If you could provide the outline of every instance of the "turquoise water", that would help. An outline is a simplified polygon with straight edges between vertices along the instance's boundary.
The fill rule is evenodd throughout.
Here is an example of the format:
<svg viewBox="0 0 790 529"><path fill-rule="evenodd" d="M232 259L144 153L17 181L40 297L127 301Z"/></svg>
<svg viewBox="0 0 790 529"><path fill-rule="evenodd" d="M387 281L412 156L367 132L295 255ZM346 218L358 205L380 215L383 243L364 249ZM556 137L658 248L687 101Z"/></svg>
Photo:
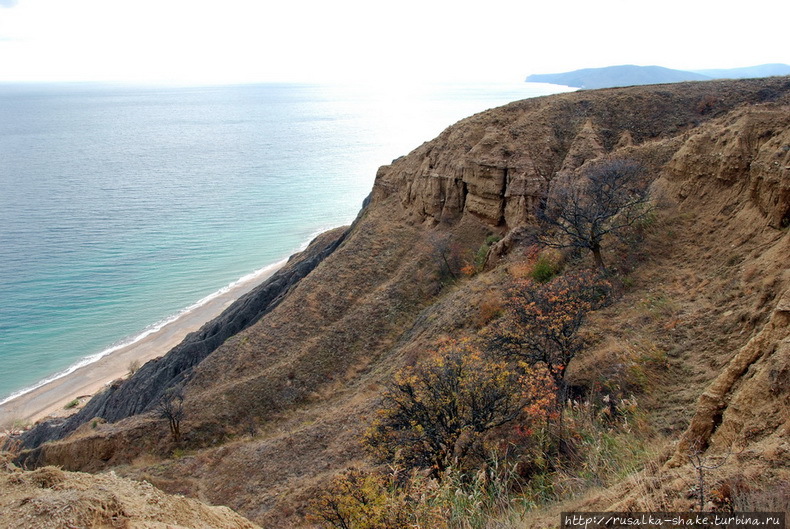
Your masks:
<svg viewBox="0 0 790 529"><path fill-rule="evenodd" d="M447 126L468 115L518 99L562 91L560 86L526 84L449 86L400 89L275 84L214 87L165 87L86 85L0 85L0 401L135 337L243 276L286 258L320 231L352 221L372 185L377 168L437 135Z"/></svg>

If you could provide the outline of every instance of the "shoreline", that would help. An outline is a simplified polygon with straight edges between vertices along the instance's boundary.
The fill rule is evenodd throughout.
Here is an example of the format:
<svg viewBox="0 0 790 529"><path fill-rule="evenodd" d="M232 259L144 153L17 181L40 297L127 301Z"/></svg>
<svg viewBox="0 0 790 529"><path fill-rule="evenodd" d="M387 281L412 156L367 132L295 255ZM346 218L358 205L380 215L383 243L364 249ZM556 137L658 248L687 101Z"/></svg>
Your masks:
<svg viewBox="0 0 790 529"><path fill-rule="evenodd" d="M16 424L30 425L47 418L64 417L76 412L87 399L100 391L115 380L127 377L133 363L139 363L138 367L153 359L163 356L182 341L189 333L197 331L205 324L218 316L235 301L269 278L286 263L287 259L265 267L242 278L195 303L160 326L142 332L130 343L108 348L107 352L93 361L69 371L9 400L0 406L0 431L9 429ZM68 409L65 406L78 399L79 404ZM85 362L92 357L86 357L80 362Z"/></svg>

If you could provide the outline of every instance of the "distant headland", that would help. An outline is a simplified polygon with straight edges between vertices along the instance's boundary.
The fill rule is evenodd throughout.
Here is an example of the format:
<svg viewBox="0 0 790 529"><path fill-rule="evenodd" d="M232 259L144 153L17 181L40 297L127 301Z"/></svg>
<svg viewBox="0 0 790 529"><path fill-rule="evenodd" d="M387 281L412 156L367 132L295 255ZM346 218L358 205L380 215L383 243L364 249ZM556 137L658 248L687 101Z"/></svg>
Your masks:
<svg viewBox="0 0 790 529"><path fill-rule="evenodd" d="M533 74L526 77L526 82L545 83L557 84L585 89L592 89L689 81L698 81L716 79L730 79L753 78L790 75L790 65L776 63L729 69L709 69L688 71L672 69L659 66L648 66L622 65L599 68L590 68L561 73L547 74Z"/></svg>

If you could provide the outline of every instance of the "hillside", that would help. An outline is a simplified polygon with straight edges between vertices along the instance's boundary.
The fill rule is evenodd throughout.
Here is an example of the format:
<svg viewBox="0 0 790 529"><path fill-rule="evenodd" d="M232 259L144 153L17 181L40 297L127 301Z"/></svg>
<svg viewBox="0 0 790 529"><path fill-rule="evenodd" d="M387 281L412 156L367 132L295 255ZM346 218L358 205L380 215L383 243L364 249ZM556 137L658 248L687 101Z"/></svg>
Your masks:
<svg viewBox="0 0 790 529"><path fill-rule="evenodd" d="M594 89L668 83L699 80L752 78L786 75L790 74L790 66L782 64L768 64L756 66L728 69L716 69L685 71L656 66L621 65L599 68L590 68L554 74L533 74L526 77L526 82L549 83L585 89Z"/></svg>
<svg viewBox="0 0 790 529"><path fill-rule="evenodd" d="M691 81L710 80L712 77L703 74L654 66L621 65L599 68L590 68L554 74L533 74L526 77L526 82L548 83L587 89L595 89L625 86L630 86Z"/></svg>
<svg viewBox="0 0 790 529"><path fill-rule="evenodd" d="M151 362L98 397L69 422L40 425L24 435L17 462L31 468L49 465L89 472L107 470L152 483L164 490L228 506L257 523L276 527L303 526L306 504L341 469L374 465L360 442L395 372L422 359L447 337L480 336L498 324L510 286L526 267L537 228L535 213L548 194L602 158L614 156L638 161L651 181L656 216L637 242L608 245L605 256L621 292L611 303L591 315L584 328L587 346L568 366L568 379L577 395L591 395L613 381L612 395L638 401L649 446L633 463L641 472L624 471L622 476L574 477L572 490L554 485L555 499L575 501L580 508L689 508L695 471L687 459L692 445L709 458L735 447L731 461L714 478L721 481L742 473L757 491L790 482L790 446L787 441L790 359L790 270L790 77L761 80L719 81L579 92L521 101L468 118L379 171L369 200L352 226L325 234L285 269L158 362ZM182 388L185 411L178 445L154 409L167 388ZM462 274L461 265L490 245L485 264L476 274ZM568 272L590 267L589 255L563 255ZM526 515L536 526L555 523L550 510L545 517Z"/></svg>

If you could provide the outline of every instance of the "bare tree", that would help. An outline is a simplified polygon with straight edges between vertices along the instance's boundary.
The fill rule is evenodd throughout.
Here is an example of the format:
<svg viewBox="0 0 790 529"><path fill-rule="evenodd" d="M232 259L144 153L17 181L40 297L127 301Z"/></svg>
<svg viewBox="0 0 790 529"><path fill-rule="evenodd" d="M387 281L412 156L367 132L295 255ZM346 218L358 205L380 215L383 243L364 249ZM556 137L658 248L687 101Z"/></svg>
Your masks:
<svg viewBox="0 0 790 529"><path fill-rule="evenodd" d="M167 419L170 431L174 442L179 444L181 437L180 424L184 416L183 393L179 390L166 392L161 398L157 406L161 418Z"/></svg>
<svg viewBox="0 0 790 529"><path fill-rule="evenodd" d="M458 281L461 267L462 267L461 251L457 245L453 243L449 235L441 235L437 233L433 233L428 237L427 242L430 248L431 258L437 269L437 278L441 284Z"/></svg>
<svg viewBox="0 0 790 529"><path fill-rule="evenodd" d="M556 248L578 248L590 250L599 269L606 270L601 252L604 239L609 235L618 235L651 212L647 183L642 166L634 160L624 159L609 159L590 166L584 171L581 178L563 185L559 185L548 195L544 208L538 211L538 217L545 229L539 240L544 245Z"/></svg>
<svg viewBox="0 0 790 529"><path fill-rule="evenodd" d="M713 463L706 458L703 454L703 450L697 446L689 452L689 458L692 465L697 472L698 486L697 495L698 493L698 507L700 512L705 510L705 471L715 470L723 466L731 454L731 449L727 452L719 463Z"/></svg>

